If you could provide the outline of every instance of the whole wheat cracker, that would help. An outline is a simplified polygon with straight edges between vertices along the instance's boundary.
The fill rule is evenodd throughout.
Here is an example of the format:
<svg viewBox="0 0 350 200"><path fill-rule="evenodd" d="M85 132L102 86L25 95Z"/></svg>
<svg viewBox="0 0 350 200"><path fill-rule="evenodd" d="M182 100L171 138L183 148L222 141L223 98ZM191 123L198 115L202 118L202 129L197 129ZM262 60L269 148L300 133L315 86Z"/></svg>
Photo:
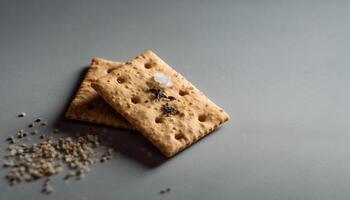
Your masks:
<svg viewBox="0 0 350 200"><path fill-rule="evenodd" d="M79 88L65 115L65 117L69 119L89 122L121 128L130 129L134 129L132 125L126 120L98 95L95 90L91 87L91 83L101 77L109 73L113 70L121 66L122 64L121 62L111 61L96 57L92 59L91 64L86 75Z"/></svg>
<svg viewBox="0 0 350 200"><path fill-rule="evenodd" d="M92 83L92 87L114 108L122 115L166 156L170 157L194 143L231 118L225 111L210 100L200 91L182 76L169 66L155 54L151 50L146 52L132 60L105 76ZM172 86L163 88L167 96L175 96L176 100L170 100L166 98L155 99L153 94L149 92L150 87L155 86L159 87L154 80L154 76L155 72L161 72L171 77L173 84ZM167 114L163 112L166 105L175 107L178 112Z"/></svg>

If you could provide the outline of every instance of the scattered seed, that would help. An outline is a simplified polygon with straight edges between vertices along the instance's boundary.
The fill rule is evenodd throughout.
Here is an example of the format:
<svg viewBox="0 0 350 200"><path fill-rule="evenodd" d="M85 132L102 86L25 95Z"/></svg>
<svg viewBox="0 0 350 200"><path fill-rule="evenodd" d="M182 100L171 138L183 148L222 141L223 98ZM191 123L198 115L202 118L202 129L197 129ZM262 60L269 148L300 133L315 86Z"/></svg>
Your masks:
<svg viewBox="0 0 350 200"><path fill-rule="evenodd" d="M57 174L61 173L64 169L62 165L56 165L55 168L55 173Z"/></svg>
<svg viewBox="0 0 350 200"><path fill-rule="evenodd" d="M42 121L41 126L46 126L47 124L47 122L43 122Z"/></svg>
<svg viewBox="0 0 350 200"><path fill-rule="evenodd" d="M42 192L46 194L49 194L54 191L53 187L52 186L51 181L50 179L46 179L43 186Z"/></svg>
<svg viewBox="0 0 350 200"><path fill-rule="evenodd" d="M64 178L65 180L69 180L68 179L75 176L76 175L75 171L72 171L72 170L68 172Z"/></svg>
<svg viewBox="0 0 350 200"><path fill-rule="evenodd" d="M17 138L20 139L24 136L23 135L22 133L17 133Z"/></svg>
<svg viewBox="0 0 350 200"><path fill-rule="evenodd" d="M7 138L6 141L10 141L14 140L14 136L11 136Z"/></svg>
<svg viewBox="0 0 350 200"><path fill-rule="evenodd" d="M19 183L31 181L47 177L57 174L63 173L65 169L69 170L64 179L68 179L73 176L77 179L82 179L90 170L89 166L95 163L97 152L95 149L99 147L102 139L101 135L87 133L89 134L81 134L81 136L73 137L52 138L52 136L47 138L44 134L40 135L41 139L47 139L36 143L25 144L25 143L9 145L7 148L7 153L4 157L3 166L8 168L8 171L5 177L10 185L20 184ZM53 190L50 180L46 178L42 191L44 193L51 193ZM104 162L111 159L113 154L114 150L110 148L105 151L101 157ZM24 137L29 139L28 135L24 130L20 130L16 136L20 138ZM11 136L5 140L14 143L15 136ZM34 135L40 133L35 129L30 133Z"/></svg>
<svg viewBox="0 0 350 200"><path fill-rule="evenodd" d="M160 193L161 194L169 193L171 190L171 188L169 187L164 190L161 190Z"/></svg>
<svg viewBox="0 0 350 200"><path fill-rule="evenodd" d="M15 156L17 154L17 150L13 148L14 149L9 149L8 151L8 155L11 156Z"/></svg>
<svg viewBox="0 0 350 200"><path fill-rule="evenodd" d="M30 128L34 127L34 124L32 123L27 126Z"/></svg>
<svg viewBox="0 0 350 200"><path fill-rule="evenodd" d="M40 118L38 118L34 120L35 123L39 123L42 119Z"/></svg>
<svg viewBox="0 0 350 200"><path fill-rule="evenodd" d="M85 178L85 174L80 174L77 176L76 177L77 180L81 180L81 179Z"/></svg>
<svg viewBox="0 0 350 200"><path fill-rule="evenodd" d="M14 166L14 164L13 160L7 160L9 161L5 161L3 164L3 167L10 167Z"/></svg>
<svg viewBox="0 0 350 200"><path fill-rule="evenodd" d="M18 114L18 117L22 118L20 117L25 117L26 115L26 113L24 112L22 112Z"/></svg>

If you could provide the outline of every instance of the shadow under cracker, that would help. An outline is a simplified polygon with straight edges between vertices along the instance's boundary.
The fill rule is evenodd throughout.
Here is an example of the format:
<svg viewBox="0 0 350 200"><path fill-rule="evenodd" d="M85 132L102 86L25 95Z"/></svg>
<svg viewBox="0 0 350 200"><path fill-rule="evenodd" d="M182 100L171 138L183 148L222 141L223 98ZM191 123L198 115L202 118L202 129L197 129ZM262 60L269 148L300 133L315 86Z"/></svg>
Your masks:
<svg viewBox="0 0 350 200"><path fill-rule="evenodd" d="M158 151L147 139L143 137L141 133L134 131L98 125L92 123L69 120L65 118L65 113L80 86L80 85L84 78L89 66L85 66L83 70L79 73L73 88L70 92L69 99L65 100L62 108L56 119L53 121L54 127L59 129L62 134L73 136L77 136L81 134L90 133L94 133L103 135L102 140L100 144L106 147L115 149L115 151L132 160L135 160L143 165L148 168L155 168L163 163L169 159Z"/></svg>

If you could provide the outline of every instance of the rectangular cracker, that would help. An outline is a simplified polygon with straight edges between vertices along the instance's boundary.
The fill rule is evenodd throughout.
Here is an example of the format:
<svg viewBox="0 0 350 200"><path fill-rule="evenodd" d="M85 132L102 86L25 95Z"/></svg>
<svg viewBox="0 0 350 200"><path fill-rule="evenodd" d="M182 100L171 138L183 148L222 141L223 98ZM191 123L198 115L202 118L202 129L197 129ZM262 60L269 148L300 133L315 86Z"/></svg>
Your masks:
<svg viewBox="0 0 350 200"><path fill-rule="evenodd" d="M75 97L71 103L65 115L65 117L69 119L90 122L120 128L130 129L134 129L132 125L126 120L98 95L95 90L91 87L91 83L101 77L109 73L113 70L121 66L123 63L110 61L100 58L93 58L90 66L86 75L77 92Z"/></svg>
<svg viewBox="0 0 350 200"><path fill-rule="evenodd" d="M134 59L105 76L92 83L92 87L115 109L122 115L166 156L170 157L194 143L231 118L225 111L210 100L200 91L182 76L169 66L155 54L151 51L147 51ZM160 87L154 79L155 72L161 72L171 77L174 85L164 88L166 95L176 97L176 100L170 100L162 97L159 101L154 98L154 95L147 90L152 86ZM163 106L167 103L172 106L175 106L179 112L174 114L165 114Z"/></svg>

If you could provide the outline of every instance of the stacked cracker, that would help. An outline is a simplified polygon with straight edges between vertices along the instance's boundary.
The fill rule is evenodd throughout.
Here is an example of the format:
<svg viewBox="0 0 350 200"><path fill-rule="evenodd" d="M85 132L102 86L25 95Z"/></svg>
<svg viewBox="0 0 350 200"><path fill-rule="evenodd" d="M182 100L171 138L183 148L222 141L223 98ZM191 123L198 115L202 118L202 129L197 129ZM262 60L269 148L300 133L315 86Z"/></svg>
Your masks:
<svg viewBox="0 0 350 200"><path fill-rule="evenodd" d="M171 157L182 150L196 142L200 139L214 130L230 118L226 112L210 100L200 91L180 74L173 69L154 53L151 51L147 51L126 63L113 62L98 58L94 58L90 68L75 98L71 104L66 114L67 118L103 124L120 128L135 129L141 133L167 157ZM159 83L155 78L156 73L163 74L171 78L171 84L165 86Z"/></svg>

